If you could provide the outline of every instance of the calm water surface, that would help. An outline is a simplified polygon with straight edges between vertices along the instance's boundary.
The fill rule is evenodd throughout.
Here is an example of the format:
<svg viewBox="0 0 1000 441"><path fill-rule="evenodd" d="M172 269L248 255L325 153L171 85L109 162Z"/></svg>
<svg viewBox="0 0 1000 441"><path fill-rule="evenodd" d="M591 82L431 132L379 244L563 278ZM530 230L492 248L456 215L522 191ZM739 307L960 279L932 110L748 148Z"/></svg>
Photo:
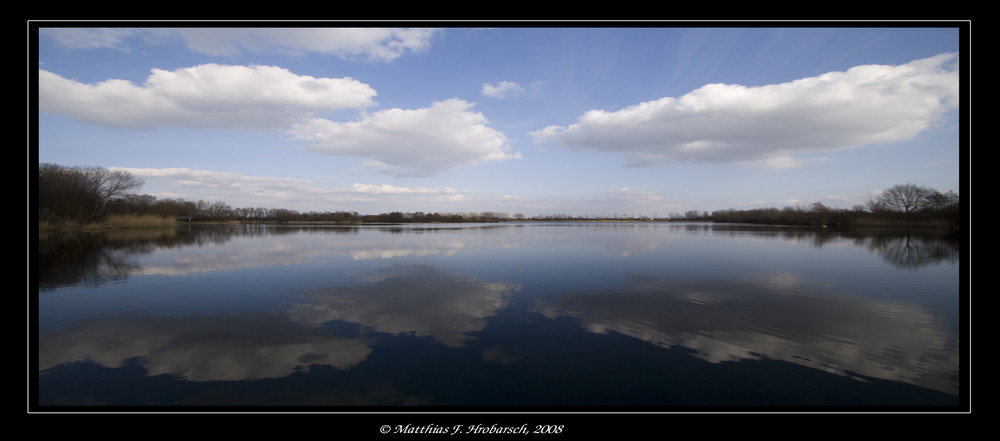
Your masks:
<svg viewBox="0 0 1000 441"><path fill-rule="evenodd" d="M586 406L652 410L692 406L903 406L957 406L960 401L960 268L958 244L944 237L831 231L804 228L670 223L432 224L344 227L255 226L201 227L40 238L38 246L37 335L37 402L43 409L64 406L488 406Z"/></svg>

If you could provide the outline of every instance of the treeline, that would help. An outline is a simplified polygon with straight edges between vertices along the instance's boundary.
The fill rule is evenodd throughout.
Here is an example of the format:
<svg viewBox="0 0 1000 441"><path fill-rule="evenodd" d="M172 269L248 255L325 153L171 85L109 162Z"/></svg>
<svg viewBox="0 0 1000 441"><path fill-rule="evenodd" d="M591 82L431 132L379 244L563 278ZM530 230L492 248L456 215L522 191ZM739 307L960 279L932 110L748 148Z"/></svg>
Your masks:
<svg viewBox="0 0 1000 441"><path fill-rule="evenodd" d="M86 223L102 220L119 205L124 201L142 197L129 193L143 185L143 181L126 172L109 170L103 168L65 167L53 164L40 164L38 170L37 190L38 204L38 217L40 222L71 222Z"/></svg>
<svg viewBox="0 0 1000 441"><path fill-rule="evenodd" d="M912 184L901 184L885 190L862 205L857 205L849 209L841 209L829 207L817 202L805 207L764 208L740 210L731 209L708 212L689 211L682 215L672 215L672 219L697 220L717 222L729 222L763 224L834 226L860 225L867 226L923 226L958 227L962 220L961 201L958 194L950 191L943 193L933 189Z"/></svg>
<svg viewBox="0 0 1000 441"><path fill-rule="evenodd" d="M763 208L739 210L733 209L720 210L697 216L686 215L679 219L719 222L781 225L836 226L949 226L957 226L960 222L960 213L957 206L946 210L927 210L911 213L888 211L873 211L860 206L849 209L830 208L818 202L806 207Z"/></svg>
<svg viewBox="0 0 1000 441"><path fill-rule="evenodd" d="M148 216L188 222L307 222L349 224L372 223L465 222L497 222L524 218L523 214L511 216L506 213L486 211L482 212L456 213L393 212L376 214L361 214L351 211L301 212L284 208L234 207L222 201L209 202L167 198L159 199L153 196L132 192L144 185L144 181L126 172L98 167L69 167L43 163L38 166L37 196L38 222L56 225L82 225L103 223L109 218L125 216L135 217Z"/></svg>
<svg viewBox="0 0 1000 441"><path fill-rule="evenodd" d="M113 171L102 168L65 167L52 164L40 164L38 171L38 219L40 223L80 225L103 223L113 217L150 217L188 222L287 222L352 224L375 223L449 223L472 222L545 221L699 221L797 225L890 225L943 224L956 227L961 222L960 197L952 192L945 193L912 184L896 185L864 204L848 209L830 208L818 202L806 207L764 208L743 210L691 211L662 218L630 214L603 216L580 216L557 214L528 217L524 215L490 211L458 213L393 212L376 214L360 214L352 211L302 212L283 208L233 207L224 202L191 201L180 199L159 199L154 196L134 193L145 182L123 171Z"/></svg>

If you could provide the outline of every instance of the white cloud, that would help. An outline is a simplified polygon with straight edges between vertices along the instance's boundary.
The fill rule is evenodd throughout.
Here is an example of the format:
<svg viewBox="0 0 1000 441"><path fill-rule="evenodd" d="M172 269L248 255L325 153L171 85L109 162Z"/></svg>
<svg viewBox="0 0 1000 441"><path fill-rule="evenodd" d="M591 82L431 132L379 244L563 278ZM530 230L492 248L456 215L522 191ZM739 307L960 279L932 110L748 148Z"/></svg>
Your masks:
<svg viewBox="0 0 1000 441"><path fill-rule="evenodd" d="M137 177L145 179L163 179L168 180L182 187L191 187L238 190L243 191L259 191L260 189L305 191L311 188L313 181L305 179L264 177L246 175L237 173L183 168L165 168L161 169L145 168L109 167L109 169L125 171Z"/></svg>
<svg viewBox="0 0 1000 441"><path fill-rule="evenodd" d="M78 50L111 49L128 52L130 48L128 42L143 31L135 29L107 28L41 28L38 35L50 38L55 45L65 50Z"/></svg>
<svg viewBox="0 0 1000 441"><path fill-rule="evenodd" d="M502 99L519 94L525 90L522 86L514 82L507 81L503 81L497 84L485 83L482 88L482 94L485 96L498 99Z"/></svg>
<svg viewBox="0 0 1000 441"><path fill-rule="evenodd" d="M385 202L392 201L397 210L402 202L400 197L404 197L409 202L456 202L464 200L465 195L451 187L436 188L399 186L388 184L368 184L354 183L344 191L357 200L379 200Z"/></svg>
<svg viewBox="0 0 1000 441"><path fill-rule="evenodd" d="M327 154L372 158L364 165L382 168L384 173L399 176L428 176L441 171L487 162L520 158L520 153L511 153L506 135L488 126L486 118L480 113L469 111L473 104L457 99L449 99L424 108L409 110L396 108L383 110L368 115L356 122L337 122L321 119L314 119L294 126L291 132L296 138L309 141L311 150Z"/></svg>
<svg viewBox="0 0 1000 441"><path fill-rule="evenodd" d="M261 130L286 128L296 121L323 112L347 108L362 108L374 104L371 98L377 94L371 87L351 78L320 78L295 74L285 69L272 66L242 66L206 64L172 71L153 69L145 84L138 86L128 81L113 79L95 84L84 84L44 70L39 71L39 108L44 112L66 115L83 122L97 125L143 129L169 125L197 128L216 128Z"/></svg>
<svg viewBox="0 0 1000 441"><path fill-rule="evenodd" d="M389 184L365 184L355 183L350 187L350 191L355 193L376 194L454 194L458 191L449 187L445 187L440 189L436 189L421 187L416 187L412 188L408 187L396 186Z"/></svg>
<svg viewBox="0 0 1000 441"><path fill-rule="evenodd" d="M637 190L626 187L622 187L607 193L602 198L602 200L609 201L634 202L639 203L660 201L664 198L657 193L646 190Z"/></svg>
<svg viewBox="0 0 1000 441"><path fill-rule="evenodd" d="M780 84L757 87L723 84L709 84L678 98L668 97L641 103L616 111L592 110L581 116L578 122L567 127L551 126L531 133L537 142L552 142L570 149L620 153L634 165L646 165L670 161L735 162L790 168L801 163L793 156L911 139L938 123L942 115L958 106L959 76L954 66L958 54L943 54L898 66L868 65Z"/></svg>
<svg viewBox="0 0 1000 441"><path fill-rule="evenodd" d="M192 50L212 55L235 55L245 51L261 53L266 52L276 52L296 55L309 52L334 55L343 58L386 62L391 61L408 52L419 52L429 49L432 41L442 30L425 28L405 29L383 28L334 28L205 28L183 29L177 30Z"/></svg>
<svg viewBox="0 0 1000 441"><path fill-rule="evenodd" d="M350 60L356 59L368 61L389 62L409 52L426 51L442 30L429 28L352 28L338 27L316 28L307 27L269 28L222 27L221 28L40 28L40 34L52 40L54 44L66 50L112 49L129 52L136 46L142 44L154 44L171 37L181 37L190 50L214 56L234 56L245 52L299 55L306 53L327 54Z"/></svg>
<svg viewBox="0 0 1000 441"><path fill-rule="evenodd" d="M208 199L218 199L237 207L247 205L263 205L275 208L301 208L305 210L318 210L323 203L345 203L378 201L396 203L402 196L411 202L454 202L464 200L464 193L452 187L435 188L398 186L389 184L369 184L355 183L347 187L330 187L321 182L307 179L253 176L237 173L185 168L136 168L108 167L114 170L121 170L148 181L155 180L183 191L187 189L197 191L209 190L215 193ZM167 198L192 199L181 192L155 192L154 196Z"/></svg>

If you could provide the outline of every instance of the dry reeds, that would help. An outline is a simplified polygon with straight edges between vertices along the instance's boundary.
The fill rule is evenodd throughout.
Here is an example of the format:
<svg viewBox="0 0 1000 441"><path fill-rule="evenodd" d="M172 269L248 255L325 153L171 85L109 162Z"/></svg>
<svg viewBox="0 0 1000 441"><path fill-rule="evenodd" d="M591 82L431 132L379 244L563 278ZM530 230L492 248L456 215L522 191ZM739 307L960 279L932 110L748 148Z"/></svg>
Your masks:
<svg viewBox="0 0 1000 441"><path fill-rule="evenodd" d="M154 228L171 227L175 225L176 219L172 217L166 217L155 215L111 215L106 218L101 226L115 228Z"/></svg>

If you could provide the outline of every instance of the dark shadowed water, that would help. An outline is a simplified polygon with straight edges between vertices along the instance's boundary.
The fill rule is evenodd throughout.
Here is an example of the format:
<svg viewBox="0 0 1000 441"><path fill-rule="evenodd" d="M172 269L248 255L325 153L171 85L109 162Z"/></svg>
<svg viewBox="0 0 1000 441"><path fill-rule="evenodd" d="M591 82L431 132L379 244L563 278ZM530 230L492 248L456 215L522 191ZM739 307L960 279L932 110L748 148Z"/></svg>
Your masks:
<svg viewBox="0 0 1000 441"><path fill-rule="evenodd" d="M37 404L43 409L84 406L345 406L378 409L391 406L480 408L663 409L866 407L953 409L962 399L959 244L942 236L898 233L838 232L807 228L671 223L506 223L330 227L270 226L205 227L41 237L38 244L37 311Z"/></svg>

